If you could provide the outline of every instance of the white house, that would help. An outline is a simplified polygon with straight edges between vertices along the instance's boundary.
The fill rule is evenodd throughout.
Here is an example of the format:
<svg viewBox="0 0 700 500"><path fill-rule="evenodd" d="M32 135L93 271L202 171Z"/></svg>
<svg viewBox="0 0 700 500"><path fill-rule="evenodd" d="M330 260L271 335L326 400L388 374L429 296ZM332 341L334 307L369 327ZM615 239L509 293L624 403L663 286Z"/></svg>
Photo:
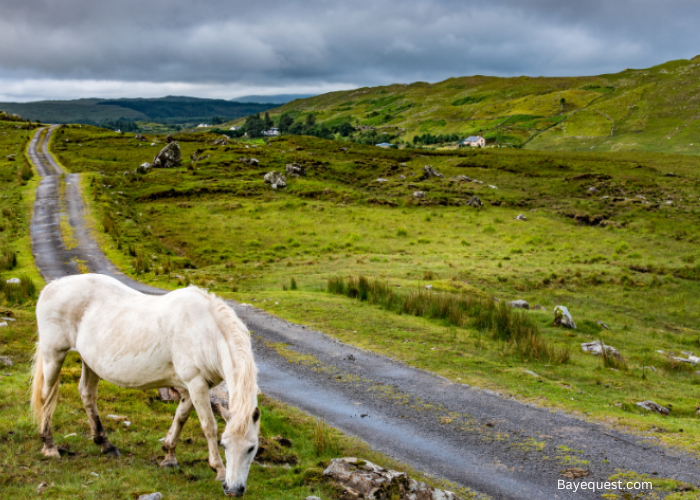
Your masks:
<svg viewBox="0 0 700 500"><path fill-rule="evenodd" d="M233 126L228 130L235 131L240 130L241 128L241 126Z"/></svg>
<svg viewBox="0 0 700 500"><path fill-rule="evenodd" d="M208 124L200 123L201 124L197 125L197 128L209 127L212 125Z"/></svg>
<svg viewBox="0 0 700 500"><path fill-rule="evenodd" d="M266 136L279 136L280 134L279 129L277 128L272 128L266 131L263 131L263 135Z"/></svg>
<svg viewBox="0 0 700 500"><path fill-rule="evenodd" d="M470 136L468 137L462 141L461 145L463 146L480 147L485 147L486 141L485 143L485 139L481 136Z"/></svg>

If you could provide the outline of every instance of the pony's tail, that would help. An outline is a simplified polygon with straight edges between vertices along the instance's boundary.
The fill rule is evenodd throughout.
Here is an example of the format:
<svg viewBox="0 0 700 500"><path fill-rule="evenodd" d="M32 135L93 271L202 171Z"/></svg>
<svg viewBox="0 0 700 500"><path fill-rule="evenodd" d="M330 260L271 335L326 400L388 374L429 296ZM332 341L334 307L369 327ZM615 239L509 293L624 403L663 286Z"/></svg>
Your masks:
<svg viewBox="0 0 700 500"><path fill-rule="evenodd" d="M44 379L43 357L38 344L33 359L32 380L33 378L32 388L31 405L35 419L38 425L39 431L42 433L45 416L52 414L58 400L58 390L59 381L58 379L45 401L42 395L45 378Z"/></svg>

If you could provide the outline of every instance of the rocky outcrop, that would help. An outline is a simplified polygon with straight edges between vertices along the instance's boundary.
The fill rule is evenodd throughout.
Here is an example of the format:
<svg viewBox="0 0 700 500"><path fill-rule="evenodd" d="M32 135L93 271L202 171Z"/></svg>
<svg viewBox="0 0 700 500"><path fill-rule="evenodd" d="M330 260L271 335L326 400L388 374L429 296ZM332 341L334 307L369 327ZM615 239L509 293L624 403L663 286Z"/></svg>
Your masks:
<svg viewBox="0 0 700 500"><path fill-rule="evenodd" d="M577 328L575 323L570 313L566 307L558 305L554 309L554 325L575 329Z"/></svg>
<svg viewBox="0 0 700 500"><path fill-rule="evenodd" d="M507 305L512 308L526 309L530 309L529 303L527 301L523 300L513 300L515 301L508 302Z"/></svg>
<svg viewBox="0 0 700 500"><path fill-rule="evenodd" d="M452 492L434 488L426 483L413 480L406 473L385 469L370 462L351 457L332 459L330 465L324 470L323 475L337 482L351 497L381 500L462 500Z"/></svg>
<svg viewBox="0 0 700 500"><path fill-rule="evenodd" d="M264 176L264 182L270 184L273 189L282 188L286 187L286 179L284 175L277 171L271 171Z"/></svg>
<svg viewBox="0 0 700 500"><path fill-rule="evenodd" d="M420 179L421 180L426 180L434 177L437 178L444 178L444 175L440 173L431 165L425 165L423 168L423 173Z"/></svg>
<svg viewBox="0 0 700 500"><path fill-rule="evenodd" d="M649 400L641 402L637 402L636 405L649 411L653 411L662 415L667 416L671 413L669 409L654 402Z"/></svg>
<svg viewBox="0 0 700 500"><path fill-rule="evenodd" d="M292 177L297 177L306 176L306 168L302 165L298 163L294 163L290 164L286 164L286 172L287 176Z"/></svg>
<svg viewBox="0 0 700 500"><path fill-rule="evenodd" d="M152 163L152 167L157 168L173 168L180 164L181 160L181 151L178 143L174 142L168 144L157 154Z"/></svg>
<svg viewBox="0 0 700 500"><path fill-rule="evenodd" d="M482 202L478 196L474 195L467 203L467 207L468 206L479 208L483 206Z"/></svg>
<svg viewBox="0 0 700 500"><path fill-rule="evenodd" d="M588 352L595 355L600 355L603 353L603 349L605 349L606 355L614 357L621 359L622 357L618 350L611 346L603 344L602 341L595 341L593 342L585 343L581 344L582 349L584 352Z"/></svg>
<svg viewBox="0 0 700 500"><path fill-rule="evenodd" d="M426 193L423 191L414 191L413 193L413 197L419 199L423 199L426 197Z"/></svg>

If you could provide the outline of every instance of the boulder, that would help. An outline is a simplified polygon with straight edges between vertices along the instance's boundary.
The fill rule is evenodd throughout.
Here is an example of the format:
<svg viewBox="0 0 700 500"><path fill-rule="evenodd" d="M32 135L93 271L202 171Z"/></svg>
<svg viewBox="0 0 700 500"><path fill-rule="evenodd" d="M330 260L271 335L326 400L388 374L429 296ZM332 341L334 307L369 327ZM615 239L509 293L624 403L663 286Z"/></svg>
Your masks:
<svg viewBox="0 0 700 500"><path fill-rule="evenodd" d="M669 409L649 400L645 400L647 401L637 402L636 405L649 411L651 411L667 416L671 413Z"/></svg>
<svg viewBox="0 0 700 500"><path fill-rule="evenodd" d="M474 195L469 201L466 206L469 206L479 208L483 206L482 202L478 196Z"/></svg>
<svg viewBox="0 0 700 500"><path fill-rule="evenodd" d="M264 182L270 184L273 189L282 188L286 187L286 179L284 175L277 171L271 171L264 176Z"/></svg>
<svg viewBox="0 0 700 500"><path fill-rule="evenodd" d="M181 151L177 142L173 142L168 144L157 154L152 163L152 167L157 168L172 168L180 164L181 160Z"/></svg>
<svg viewBox="0 0 700 500"><path fill-rule="evenodd" d="M466 182L470 182L473 180L465 175L459 175L457 176L452 178L452 180Z"/></svg>
<svg viewBox="0 0 700 500"><path fill-rule="evenodd" d="M421 176L421 180L425 180L429 179L433 177L442 178L444 178L444 175L440 173L435 169L434 169L432 165L425 165L423 168L423 175Z"/></svg>
<svg viewBox="0 0 700 500"><path fill-rule="evenodd" d="M598 189L594 186L592 186L587 189L588 193L594 194L598 192Z"/></svg>
<svg viewBox="0 0 700 500"><path fill-rule="evenodd" d="M144 162L143 164L139 165L136 169L136 173L139 173L144 174L148 172L153 165L152 164L148 162Z"/></svg>
<svg viewBox="0 0 700 500"><path fill-rule="evenodd" d="M287 176L292 177L297 177L306 176L306 169L303 165L296 163L286 164L286 172Z"/></svg>
<svg viewBox="0 0 700 500"><path fill-rule="evenodd" d="M255 158L252 158L248 160L248 163L252 166L258 166L259 164L259 160Z"/></svg>
<svg viewBox="0 0 700 500"><path fill-rule="evenodd" d="M508 302L507 305L512 308L526 309L530 309L529 303L527 301L523 300L513 300L515 301Z"/></svg>
<svg viewBox="0 0 700 500"><path fill-rule="evenodd" d="M603 349L605 349L607 355L621 359L622 357L617 349L611 346L603 344L601 341L596 341L592 342L580 344L584 352L589 352L595 355L600 355L603 353Z"/></svg>
<svg viewBox="0 0 700 500"><path fill-rule="evenodd" d="M217 139L213 142L214 147L215 146L222 145L227 145L228 143L228 137L221 137Z"/></svg>
<svg viewBox="0 0 700 500"><path fill-rule="evenodd" d="M413 195L414 198L423 199L426 197L426 193L423 191L415 191L414 190Z"/></svg>
<svg viewBox="0 0 700 500"><path fill-rule="evenodd" d="M8 366L9 367L13 366L13 362L9 357L5 356L0 356L0 365ZM5 323L5 326L7 326L7 323Z"/></svg>
<svg viewBox="0 0 700 500"><path fill-rule="evenodd" d="M520 214L513 219L521 221L527 221L526 215L525 217L524 214Z"/></svg>
<svg viewBox="0 0 700 500"><path fill-rule="evenodd" d="M383 178L378 178L377 181L378 182L382 183L387 182L388 182L388 180Z"/></svg>
<svg viewBox="0 0 700 500"><path fill-rule="evenodd" d="M351 457L332 459L330 465L323 472L324 476L330 478L344 488L348 494L354 497L381 500L399 499L414 500L462 500L451 491L436 489L426 483L413 480L406 473L385 469L370 462Z"/></svg>
<svg viewBox="0 0 700 500"><path fill-rule="evenodd" d="M141 142L145 142L147 139L143 135L139 133L134 136L134 140L135 139Z"/></svg>
<svg viewBox="0 0 700 500"><path fill-rule="evenodd" d="M160 492L155 492L155 493L140 495L137 500L162 500L163 496Z"/></svg>
<svg viewBox="0 0 700 500"><path fill-rule="evenodd" d="M577 329L576 325L570 313L566 307L558 305L554 309L554 324L558 326L563 326L568 328Z"/></svg>

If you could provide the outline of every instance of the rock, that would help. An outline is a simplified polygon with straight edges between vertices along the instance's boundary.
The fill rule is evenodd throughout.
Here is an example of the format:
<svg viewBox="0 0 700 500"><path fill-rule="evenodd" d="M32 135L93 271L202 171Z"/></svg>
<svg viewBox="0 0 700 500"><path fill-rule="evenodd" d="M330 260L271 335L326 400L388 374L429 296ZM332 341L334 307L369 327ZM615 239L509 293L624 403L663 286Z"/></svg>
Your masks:
<svg viewBox="0 0 700 500"><path fill-rule="evenodd" d="M403 168L406 168L407 166L407 164L405 163L400 163L399 166Z"/></svg>
<svg viewBox="0 0 700 500"><path fill-rule="evenodd" d="M0 328L7 327L8 325L8 323L6 322L0 322Z"/></svg>
<svg viewBox="0 0 700 500"><path fill-rule="evenodd" d="M415 191L414 190L413 195L414 198L423 199L426 197L426 193L423 191Z"/></svg>
<svg viewBox="0 0 700 500"><path fill-rule="evenodd" d="M396 498L400 499L423 500L462 500L450 491L436 489L426 483L416 481L408 477L406 473L385 469L370 462L351 457L337 459L332 459L330 465L323 472L324 476L331 478L345 489L348 493L354 497L382 500L387 500Z"/></svg>
<svg viewBox="0 0 700 500"><path fill-rule="evenodd" d="M174 142L174 139L172 134L168 134L165 140L167 144Z"/></svg>
<svg viewBox="0 0 700 500"><path fill-rule="evenodd" d="M700 357L696 356L691 353L687 352L682 353L689 357L685 358L673 356L672 359L683 362L696 365L700 363Z"/></svg>
<svg viewBox="0 0 700 500"><path fill-rule="evenodd" d="M439 173L439 172L432 167L432 165L427 165L423 167L423 174L420 180L425 180L429 179L433 177L442 178L444 178L444 175Z"/></svg>
<svg viewBox="0 0 700 500"><path fill-rule="evenodd" d="M530 307L527 301L523 300L513 300L515 301L508 302L507 305L512 308L529 309L530 309Z"/></svg>
<svg viewBox="0 0 700 500"><path fill-rule="evenodd" d="M457 176L452 178L452 180L459 181L467 182L471 182L473 180L468 177L464 175L459 175Z"/></svg>
<svg viewBox="0 0 700 500"><path fill-rule="evenodd" d="M345 147L341 147L337 149L340 150L338 151L345 152L349 150L349 148Z"/></svg>
<svg viewBox="0 0 700 500"><path fill-rule="evenodd" d="M142 495L138 497L138 500L162 500L163 496L160 492L156 492L150 494Z"/></svg>
<svg viewBox="0 0 700 500"><path fill-rule="evenodd" d="M309 496L304 499L306 500L321 500L321 498L316 496Z"/></svg>
<svg viewBox="0 0 700 500"><path fill-rule="evenodd" d="M252 166L259 166L259 160L255 158L252 158L248 160L248 163Z"/></svg>
<svg viewBox="0 0 700 500"><path fill-rule="evenodd" d="M6 281L7 284L20 284L20 282L21 282L19 278L11 278Z"/></svg>
<svg viewBox="0 0 700 500"><path fill-rule="evenodd" d="M524 214L520 214L514 218L515 220L526 221L527 221L526 215L525 217Z"/></svg>
<svg viewBox="0 0 700 500"><path fill-rule="evenodd" d="M592 342L580 344L584 352L589 352L595 355L601 355L603 352L604 347L608 356L612 356L621 359L622 357L617 349L613 347L608 345L604 345L601 341L596 341Z"/></svg>
<svg viewBox="0 0 700 500"><path fill-rule="evenodd" d="M594 194L598 192L598 189L596 187L592 186L587 189L588 193Z"/></svg>
<svg viewBox="0 0 700 500"><path fill-rule="evenodd" d="M170 387L170 388L158 388L159 397L164 401L178 401L181 399L181 395L178 389Z"/></svg>
<svg viewBox="0 0 700 500"><path fill-rule="evenodd" d="M377 182L383 183L384 182L388 182L388 180L383 178L379 178L378 177Z"/></svg>
<svg viewBox="0 0 700 500"><path fill-rule="evenodd" d="M494 189L498 189L496 186L492 185L488 185L489 188Z"/></svg>
<svg viewBox="0 0 700 500"><path fill-rule="evenodd" d="M38 486L36 490L37 494L41 494L46 491L49 487L49 484L45 482L41 482Z"/></svg>
<svg viewBox="0 0 700 500"><path fill-rule="evenodd" d="M402 174L398 176L399 179L404 180L406 179L406 176Z"/></svg>
<svg viewBox="0 0 700 500"><path fill-rule="evenodd" d="M528 370L523 370L524 373L528 374L537 378L540 378L540 376L536 373L534 371Z"/></svg>
<svg viewBox="0 0 700 500"><path fill-rule="evenodd" d="M178 143L174 142L168 144L157 154L152 163L152 167L157 168L172 168L180 164L181 160L181 151Z"/></svg>
<svg viewBox="0 0 700 500"><path fill-rule="evenodd" d="M136 169L136 173L146 174L151 168L154 165L148 162L144 162L143 164L139 165Z"/></svg>
<svg viewBox="0 0 700 500"><path fill-rule="evenodd" d="M670 413L669 409L649 400L641 402L637 402L636 405L647 410L656 412L662 415L668 416Z"/></svg>
<svg viewBox="0 0 700 500"><path fill-rule="evenodd" d="M228 143L227 139L222 138L218 138L220 139L216 139L213 143L213 146L223 145L227 145Z"/></svg>
<svg viewBox="0 0 700 500"><path fill-rule="evenodd" d="M9 357L5 356L0 356L0 364L4 365L5 366L9 366L9 367L13 366L13 362ZM5 326L7 326L7 323L5 323Z"/></svg>
<svg viewBox="0 0 700 500"><path fill-rule="evenodd" d="M293 177L297 177L306 176L306 168L300 164L296 163L286 164L286 168L285 171L288 176Z"/></svg>
<svg viewBox="0 0 700 500"><path fill-rule="evenodd" d="M605 324L605 323L600 320L597 320L597 324L599 325L603 328L607 330L610 328Z"/></svg>
<svg viewBox="0 0 700 500"><path fill-rule="evenodd" d="M134 136L134 140L135 139L141 142L145 142L147 140L146 137L139 133Z"/></svg>
<svg viewBox="0 0 700 500"><path fill-rule="evenodd" d="M544 307L538 304L535 305L530 308L533 310L547 311L548 310Z"/></svg>
<svg viewBox="0 0 700 500"><path fill-rule="evenodd" d="M482 202L478 196L474 195L469 201L466 206L469 206L479 208L483 206Z"/></svg>
<svg viewBox="0 0 700 500"><path fill-rule="evenodd" d="M554 319L554 324L560 326L576 329L576 325L571 315L566 307L557 305L554 309L555 318Z"/></svg>
<svg viewBox="0 0 700 500"><path fill-rule="evenodd" d="M286 179L280 172L276 171L271 171L264 176L264 182L270 184L273 189L282 188L286 187Z"/></svg>

